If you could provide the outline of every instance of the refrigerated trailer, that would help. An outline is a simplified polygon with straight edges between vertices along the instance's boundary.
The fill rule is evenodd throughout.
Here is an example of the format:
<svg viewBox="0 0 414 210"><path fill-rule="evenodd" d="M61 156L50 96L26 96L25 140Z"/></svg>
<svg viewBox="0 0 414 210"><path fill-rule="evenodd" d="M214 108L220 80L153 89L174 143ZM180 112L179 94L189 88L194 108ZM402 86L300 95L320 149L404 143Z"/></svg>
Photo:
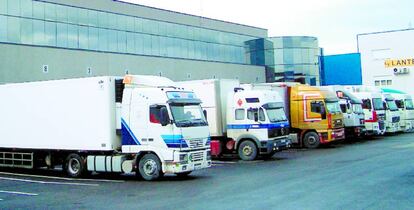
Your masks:
<svg viewBox="0 0 414 210"><path fill-rule="evenodd" d="M30 168L62 166L64 171L71 177L79 177L88 172L109 172L126 173L135 172L146 180L154 180L166 173L186 175L195 170L211 166L208 127L200 106L201 101L192 92L177 88L176 84L165 77L128 75L123 78L109 76L36 82L0 85L0 136L0 167L11 167Z"/></svg>
<svg viewBox="0 0 414 210"><path fill-rule="evenodd" d="M219 157L228 154L237 153L242 160L254 160L259 155L270 157L276 152L286 149L290 147L289 130L289 124L283 106L283 101L278 93L264 90L246 90L241 88L238 80L218 79L213 79L209 80L203 80L179 82L179 85L195 92L202 101L202 107L208 120L211 136L211 152L213 156Z"/></svg>

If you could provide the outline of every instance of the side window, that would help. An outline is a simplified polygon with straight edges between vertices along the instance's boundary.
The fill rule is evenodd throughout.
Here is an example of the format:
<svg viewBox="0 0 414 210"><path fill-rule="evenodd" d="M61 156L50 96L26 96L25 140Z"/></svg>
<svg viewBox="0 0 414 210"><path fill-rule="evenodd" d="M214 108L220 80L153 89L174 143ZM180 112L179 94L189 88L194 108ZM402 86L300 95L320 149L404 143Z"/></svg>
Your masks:
<svg viewBox="0 0 414 210"><path fill-rule="evenodd" d="M160 124L160 109L166 106L162 106L152 105L154 106L150 106L149 115L150 121L151 123Z"/></svg>
<svg viewBox="0 0 414 210"><path fill-rule="evenodd" d="M245 110L243 109L236 109L235 112L235 119L238 120L244 120L245 118Z"/></svg>
<svg viewBox="0 0 414 210"><path fill-rule="evenodd" d="M261 107L259 110L259 121L265 121L266 119L264 111Z"/></svg>
<svg viewBox="0 0 414 210"><path fill-rule="evenodd" d="M318 101L312 101L311 104L311 112L317 113L321 113L321 103Z"/></svg>
<svg viewBox="0 0 414 210"><path fill-rule="evenodd" d="M345 104L340 104L340 106L342 113L346 113L347 111L347 105Z"/></svg>
<svg viewBox="0 0 414 210"><path fill-rule="evenodd" d="M248 109L247 112L247 118L250 120L254 120L254 116L256 112L257 114L258 110L254 108L250 108L252 109Z"/></svg>
<svg viewBox="0 0 414 210"><path fill-rule="evenodd" d="M404 104L403 100L395 100L397 107L401 109L402 108L404 108Z"/></svg>
<svg viewBox="0 0 414 210"><path fill-rule="evenodd" d="M362 102L362 108L365 109L371 109L371 103L369 99L364 99L362 100L363 104Z"/></svg>

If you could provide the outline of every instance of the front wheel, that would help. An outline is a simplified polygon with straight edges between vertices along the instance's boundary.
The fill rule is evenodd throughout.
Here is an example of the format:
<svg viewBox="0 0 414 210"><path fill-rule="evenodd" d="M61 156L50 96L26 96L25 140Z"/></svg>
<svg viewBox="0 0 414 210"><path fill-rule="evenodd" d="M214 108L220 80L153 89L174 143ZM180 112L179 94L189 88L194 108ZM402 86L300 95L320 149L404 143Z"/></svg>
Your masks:
<svg viewBox="0 0 414 210"><path fill-rule="evenodd" d="M139 165L137 173L139 173L144 180L151 181L158 179L163 176L163 174L161 168L161 163L159 159L156 155L152 154L145 154L139 161Z"/></svg>
<svg viewBox="0 0 414 210"><path fill-rule="evenodd" d="M318 147L320 144L320 139L318 134L314 132L309 132L307 133L306 133L303 139L304 146L307 148L313 149Z"/></svg>
<svg viewBox="0 0 414 210"><path fill-rule="evenodd" d="M250 141L251 140L246 140L241 143L238 148L238 154L241 159L245 161L250 161L255 160L258 154L258 149L254 142Z"/></svg>

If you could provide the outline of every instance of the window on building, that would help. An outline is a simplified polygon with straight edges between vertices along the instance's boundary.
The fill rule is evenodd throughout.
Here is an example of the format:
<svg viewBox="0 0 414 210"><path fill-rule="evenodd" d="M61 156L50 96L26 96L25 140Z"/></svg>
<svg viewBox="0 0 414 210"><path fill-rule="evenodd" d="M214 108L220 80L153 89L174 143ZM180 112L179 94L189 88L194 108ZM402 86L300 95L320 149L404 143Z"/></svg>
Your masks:
<svg viewBox="0 0 414 210"><path fill-rule="evenodd" d="M379 80L375 80L375 86L380 86L380 81Z"/></svg>
<svg viewBox="0 0 414 210"><path fill-rule="evenodd" d="M381 80L381 86L385 86L386 84L386 80Z"/></svg>
<svg viewBox="0 0 414 210"><path fill-rule="evenodd" d="M391 86L392 84L392 80L387 80L387 86Z"/></svg>

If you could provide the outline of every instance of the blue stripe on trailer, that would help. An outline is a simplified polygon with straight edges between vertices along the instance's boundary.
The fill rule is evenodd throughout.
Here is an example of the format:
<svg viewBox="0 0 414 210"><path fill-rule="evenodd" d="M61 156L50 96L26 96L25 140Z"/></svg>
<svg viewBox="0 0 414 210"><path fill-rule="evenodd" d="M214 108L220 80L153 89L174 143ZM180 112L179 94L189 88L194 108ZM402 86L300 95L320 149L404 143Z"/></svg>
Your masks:
<svg viewBox="0 0 414 210"><path fill-rule="evenodd" d="M281 123L263 124L231 124L227 126L227 129L267 129L278 128L282 128L289 127L289 123L287 122L283 122L285 123Z"/></svg>
<svg viewBox="0 0 414 210"><path fill-rule="evenodd" d="M141 144L138 140L134 134L131 130L127 123L126 123L124 119L121 118L121 125L122 141L122 145L141 145Z"/></svg>

